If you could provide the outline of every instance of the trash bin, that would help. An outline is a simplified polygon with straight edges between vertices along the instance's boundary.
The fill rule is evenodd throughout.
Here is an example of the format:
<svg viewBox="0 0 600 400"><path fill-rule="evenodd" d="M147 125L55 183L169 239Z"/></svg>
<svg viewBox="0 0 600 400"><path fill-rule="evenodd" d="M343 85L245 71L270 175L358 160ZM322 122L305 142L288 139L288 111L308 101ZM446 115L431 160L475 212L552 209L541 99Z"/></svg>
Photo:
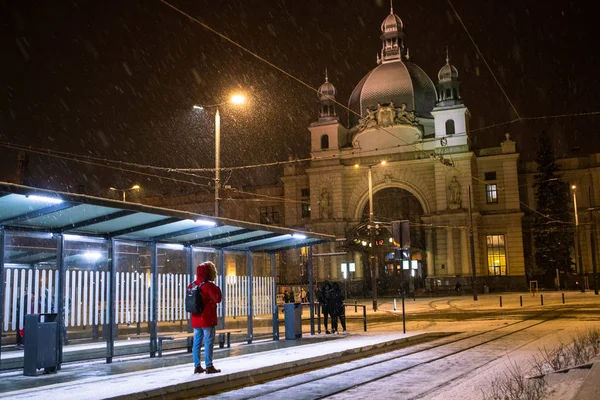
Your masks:
<svg viewBox="0 0 600 400"><path fill-rule="evenodd" d="M292 340L297 339L302 337L302 307L301 303L288 303L284 305L285 334L285 340Z"/></svg>
<svg viewBox="0 0 600 400"><path fill-rule="evenodd" d="M489 287L488 285L484 285L484 294L488 294L489 292Z"/></svg>
<svg viewBox="0 0 600 400"><path fill-rule="evenodd" d="M24 369L23 371L25 376L37 376L37 369L44 368L45 373L56 373L58 369L58 314L54 313L49 313L45 314L28 314L24 316Z"/></svg>

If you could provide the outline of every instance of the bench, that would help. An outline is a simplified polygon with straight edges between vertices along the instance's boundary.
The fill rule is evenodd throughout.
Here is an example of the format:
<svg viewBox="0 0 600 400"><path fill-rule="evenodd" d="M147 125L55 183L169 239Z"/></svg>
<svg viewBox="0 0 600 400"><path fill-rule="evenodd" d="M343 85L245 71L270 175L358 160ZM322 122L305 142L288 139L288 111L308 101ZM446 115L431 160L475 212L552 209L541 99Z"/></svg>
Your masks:
<svg viewBox="0 0 600 400"><path fill-rule="evenodd" d="M189 338L193 338L194 334L193 332L186 332L182 333L177 333L172 335L168 335L158 336L158 357L162 357L163 341L168 340L173 340ZM226 329L224 330L216 330L215 334L219 336L219 347L224 349L225 340L227 344L227 348L230 348L230 333L239 333L243 331L239 329ZM188 352L191 352L192 350L191 346L188 345Z"/></svg>

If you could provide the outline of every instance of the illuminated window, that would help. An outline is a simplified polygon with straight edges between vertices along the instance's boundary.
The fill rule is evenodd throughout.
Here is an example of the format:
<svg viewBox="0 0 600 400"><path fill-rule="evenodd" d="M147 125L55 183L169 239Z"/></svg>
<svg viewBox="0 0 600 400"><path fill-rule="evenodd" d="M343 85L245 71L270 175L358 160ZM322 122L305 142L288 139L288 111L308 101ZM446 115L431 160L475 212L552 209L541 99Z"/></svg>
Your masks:
<svg viewBox="0 0 600 400"><path fill-rule="evenodd" d="M506 256L505 239L505 235L488 235L486 238L489 275L507 275L507 267Z"/></svg>
<svg viewBox="0 0 600 400"><path fill-rule="evenodd" d="M311 212L311 208L310 204L307 204L303 203L302 206L302 218L310 218Z"/></svg>
<svg viewBox="0 0 600 400"><path fill-rule="evenodd" d="M487 185L486 186L486 199L488 204L493 203L498 203L498 199L497 186L496 184L489 184Z"/></svg>

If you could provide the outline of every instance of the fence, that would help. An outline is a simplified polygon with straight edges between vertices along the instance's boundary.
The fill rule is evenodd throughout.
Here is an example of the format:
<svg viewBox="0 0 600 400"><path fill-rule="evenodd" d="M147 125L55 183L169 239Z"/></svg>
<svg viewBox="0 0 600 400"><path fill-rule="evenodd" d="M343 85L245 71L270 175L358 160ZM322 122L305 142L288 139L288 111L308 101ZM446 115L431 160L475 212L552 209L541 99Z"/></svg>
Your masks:
<svg viewBox="0 0 600 400"><path fill-rule="evenodd" d="M4 319L3 331L13 331L23 327L24 314L34 313L57 312L58 296L58 271L50 269L20 269L6 268L5 273L5 294L3 307ZM110 296L110 281L108 271L67 270L65 276L65 303L64 314L66 327L78 327L95 326L109 323L108 305ZM123 272L115 272L115 324L132 324L152 321L154 313L152 299L153 293L151 273ZM184 307L185 290L189 281L188 274L158 273L156 319L160 322L186 321L188 317ZM247 316L247 292L250 278L246 276L226 276L225 316ZM253 315L272 314L273 277L252 277L253 291ZM223 290L223 277L219 275L215 283ZM218 307L218 316L223 317L223 302Z"/></svg>

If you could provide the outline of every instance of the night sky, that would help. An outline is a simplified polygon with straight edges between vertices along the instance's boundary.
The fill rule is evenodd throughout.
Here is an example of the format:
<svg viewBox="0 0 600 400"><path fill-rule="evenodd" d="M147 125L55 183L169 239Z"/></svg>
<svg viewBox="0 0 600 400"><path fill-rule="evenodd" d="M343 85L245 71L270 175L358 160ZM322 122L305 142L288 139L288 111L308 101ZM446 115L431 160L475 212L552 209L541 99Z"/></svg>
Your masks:
<svg viewBox="0 0 600 400"><path fill-rule="evenodd" d="M243 109L222 109L222 166L236 166L308 157L309 142L308 124L317 118L316 93L242 51L157 0L55 1L0 0L0 39L2 54L0 65L0 142L122 161L169 167L193 168L214 166L214 113L192 111L192 105L220 103L233 89L244 88L251 94L252 103ZM452 0L455 7L522 118L527 117L600 111L597 18L593 1L506 1ZM327 1L317 0L241 0L233 1L173 0L173 4L315 88L323 82L325 67L338 91L338 100L345 105L354 86L376 63L376 54L380 49L380 24L390 11L388 0ZM451 62L459 69L463 98L473 117L473 127L483 127L517 118L446 0L395 1L394 10L405 23L406 42L413 60L437 83L437 70L445 64L445 45L449 47ZM83 183L88 193L106 195L108 186L126 187L138 182L149 192L210 191L211 180L146 169L140 171L197 182L194 186L30 153L30 184L68 191ZM525 160L533 157L535 138L544 130L552 134L558 157L600 150L598 135L599 116L526 121L474 133L474 146L498 146L505 132L511 132ZM277 182L279 168L258 168L231 176L228 182L237 186ZM0 146L0 179L6 179L15 169L17 151ZM346 112L337 108L343 122L347 122ZM211 178L212 171L200 174Z"/></svg>

